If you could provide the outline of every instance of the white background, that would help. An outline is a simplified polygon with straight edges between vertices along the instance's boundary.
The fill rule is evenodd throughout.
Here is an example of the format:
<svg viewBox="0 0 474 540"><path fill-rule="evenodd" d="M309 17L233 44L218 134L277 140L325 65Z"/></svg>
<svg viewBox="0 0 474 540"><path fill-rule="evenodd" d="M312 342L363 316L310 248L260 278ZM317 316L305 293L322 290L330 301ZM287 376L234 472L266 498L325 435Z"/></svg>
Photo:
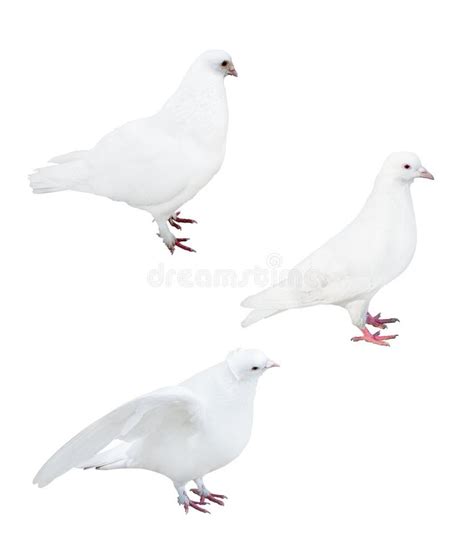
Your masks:
<svg viewBox="0 0 474 540"><path fill-rule="evenodd" d="M2 53L1 148L1 384L2 539L160 538L235 539L247 536L311 536L326 540L473 539L472 511L474 474L472 321L473 79L472 15L467 2L400 1L276 2L40 1L19 0L2 7L0 36ZM71 472L41 491L30 483L36 471L57 448L87 424L127 400L158 387L177 382L223 358L229 350L239 346L259 347L284 367L265 376L259 388L253 438L239 460L207 477L209 487L230 497L226 508L212 507L212 516L182 512L170 480L146 471ZM26 175L54 155L91 146L105 133L125 121L154 113L174 90L191 61L207 48L224 48L232 54L240 78L227 78L230 119L227 156L220 173L182 212L200 222L185 229L197 254L177 252L172 258L159 240L149 215L108 199L70 192L33 197L27 184ZM409 269L375 298L372 311L400 317L399 336L390 349L349 341L355 331L345 311L324 307L286 313L244 330L239 325L245 313L238 303L259 287L152 287L148 275L155 269L233 269L239 272L277 260L288 269L346 224L358 212L387 153L399 150L416 151L437 181L419 180L412 186L419 232L417 253Z"/></svg>

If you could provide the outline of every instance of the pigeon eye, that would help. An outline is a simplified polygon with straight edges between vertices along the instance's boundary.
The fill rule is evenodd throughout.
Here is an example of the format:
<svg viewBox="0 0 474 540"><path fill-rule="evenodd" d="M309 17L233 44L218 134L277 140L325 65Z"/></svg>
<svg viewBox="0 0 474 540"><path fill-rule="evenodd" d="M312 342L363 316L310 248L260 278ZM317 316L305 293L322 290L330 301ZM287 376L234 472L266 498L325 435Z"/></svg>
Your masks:
<svg viewBox="0 0 474 540"><path fill-rule="evenodd" d="M408 164L404 164L403 167L406 169L410 169L411 167L412 166Z"/></svg>
<svg viewBox="0 0 474 540"><path fill-rule="evenodd" d="M228 65L228 61L227 60L223 60L225 61L222 61L221 65L222 67L226 67Z"/></svg>
<svg viewBox="0 0 474 540"><path fill-rule="evenodd" d="M256 366L255 366L250 369L253 371L257 370L260 368Z"/></svg>

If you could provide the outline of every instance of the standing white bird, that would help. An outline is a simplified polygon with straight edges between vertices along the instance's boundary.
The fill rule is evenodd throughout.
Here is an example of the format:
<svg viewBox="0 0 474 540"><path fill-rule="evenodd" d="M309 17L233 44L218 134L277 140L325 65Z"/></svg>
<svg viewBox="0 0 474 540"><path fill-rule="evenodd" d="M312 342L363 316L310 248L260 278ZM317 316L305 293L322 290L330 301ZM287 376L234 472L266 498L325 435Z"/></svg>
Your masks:
<svg viewBox="0 0 474 540"><path fill-rule="evenodd" d="M181 231L181 223L195 223L195 220L181 218L178 209L208 183L221 167L225 155L228 120L228 111L224 79L228 75L238 76L231 58L225 51L216 50L202 53L190 67L178 89L156 115L130 122L107 134L91 150L75 151L49 160L57 165L40 168L30 176L30 183L34 193L47 193L65 190L72 190L105 196L113 200L125 202L131 206L148 211L158 224L159 235L173 254L176 246L187 251L195 251L184 243L190 238L176 238L171 232L167 223Z"/></svg>
<svg viewBox="0 0 474 540"><path fill-rule="evenodd" d="M33 480L41 488L73 468L95 468L101 470L132 468L146 469L163 474L172 480L178 493L178 504L183 505L187 514L190 507L203 512L208 513L202 506L206 504L206 500L222 505L225 496L210 492L204 485L203 476L226 465L239 456L249 441L252 426L254 397L260 376L270 368L279 366L259 351L250 349L230 352L225 361L197 374L177 386L163 388L134 400L118 408L85 429L68 442L45 463ZM197 487L191 490L201 498L197 501L191 500L186 492L186 484L193 479Z"/></svg>
<svg viewBox="0 0 474 540"><path fill-rule="evenodd" d="M260 320L289 309L325 304L338 305L347 310L354 325L362 331L362 336L353 337L352 341L364 341L389 347L387 340L394 339L396 335L381 336L379 331L373 334L367 328L366 324L384 329L388 323L398 322L396 318L380 319L380 313L374 317L368 312L370 300L381 288L403 272L412 260L416 245L416 224L410 189L414 179L419 177L433 179L432 175L423 167L417 155L406 152L392 153L386 160L376 179L373 190L361 211L353 222L295 267L284 281L244 300L242 306L254 309L241 324L246 327Z"/></svg>

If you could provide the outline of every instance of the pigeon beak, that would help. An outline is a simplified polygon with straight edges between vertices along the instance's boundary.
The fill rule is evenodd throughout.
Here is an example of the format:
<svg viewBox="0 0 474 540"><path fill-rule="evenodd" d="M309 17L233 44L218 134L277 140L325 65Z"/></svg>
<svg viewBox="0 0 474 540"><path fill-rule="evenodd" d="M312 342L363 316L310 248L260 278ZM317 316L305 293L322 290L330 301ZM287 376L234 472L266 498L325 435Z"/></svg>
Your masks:
<svg viewBox="0 0 474 540"><path fill-rule="evenodd" d="M432 180L434 180L434 176L428 171L423 167L420 167L417 171L417 177L424 178Z"/></svg>
<svg viewBox="0 0 474 540"><path fill-rule="evenodd" d="M227 74L230 75L237 77L238 77L238 74L233 64L230 64L228 70L227 69Z"/></svg>
<svg viewBox="0 0 474 540"><path fill-rule="evenodd" d="M277 363L269 359L265 365L266 370L267 369L276 367L280 367L281 366Z"/></svg>

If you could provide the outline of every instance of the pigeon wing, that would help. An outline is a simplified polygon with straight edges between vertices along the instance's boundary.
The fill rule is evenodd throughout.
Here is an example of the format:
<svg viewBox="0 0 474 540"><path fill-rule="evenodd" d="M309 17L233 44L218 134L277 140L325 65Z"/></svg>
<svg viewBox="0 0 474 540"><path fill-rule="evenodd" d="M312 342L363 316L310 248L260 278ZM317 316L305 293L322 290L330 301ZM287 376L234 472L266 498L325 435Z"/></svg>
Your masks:
<svg viewBox="0 0 474 540"><path fill-rule="evenodd" d="M294 308L305 307L318 304L343 304L355 298L372 292L374 288L374 282L370 277L326 276L319 276L315 274L311 279L315 281L312 286L298 285L287 280L247 298L242 302L241 306L261 310L281 311Z"/></svg>
<svg viewBox="0 0 474 540"><path fill-rule="evenodd" d="M127 403L113 411L86 428L73 438L54 454L43 466L32 481L40 487L45 486L59 476L89 460L115 440L132 441L144 436L154 431L169 434L171 430L185 430L191 434L198 431L203 421L203 406L201 400L191 391L183 387L178 386L159 390Z"/></svg>
<svg viewBox="0 0 474 540"><path fill-rule="evenodd" d="M90 169L89 185L86 190L112 199L126 202L136 207L156 206L170 201L180 194L190 183L198 170L202 169L202 154L194 142L181 134L174 132L156 118L152 117L128 123L105 136L87 155L86 161Z"/></svg>

